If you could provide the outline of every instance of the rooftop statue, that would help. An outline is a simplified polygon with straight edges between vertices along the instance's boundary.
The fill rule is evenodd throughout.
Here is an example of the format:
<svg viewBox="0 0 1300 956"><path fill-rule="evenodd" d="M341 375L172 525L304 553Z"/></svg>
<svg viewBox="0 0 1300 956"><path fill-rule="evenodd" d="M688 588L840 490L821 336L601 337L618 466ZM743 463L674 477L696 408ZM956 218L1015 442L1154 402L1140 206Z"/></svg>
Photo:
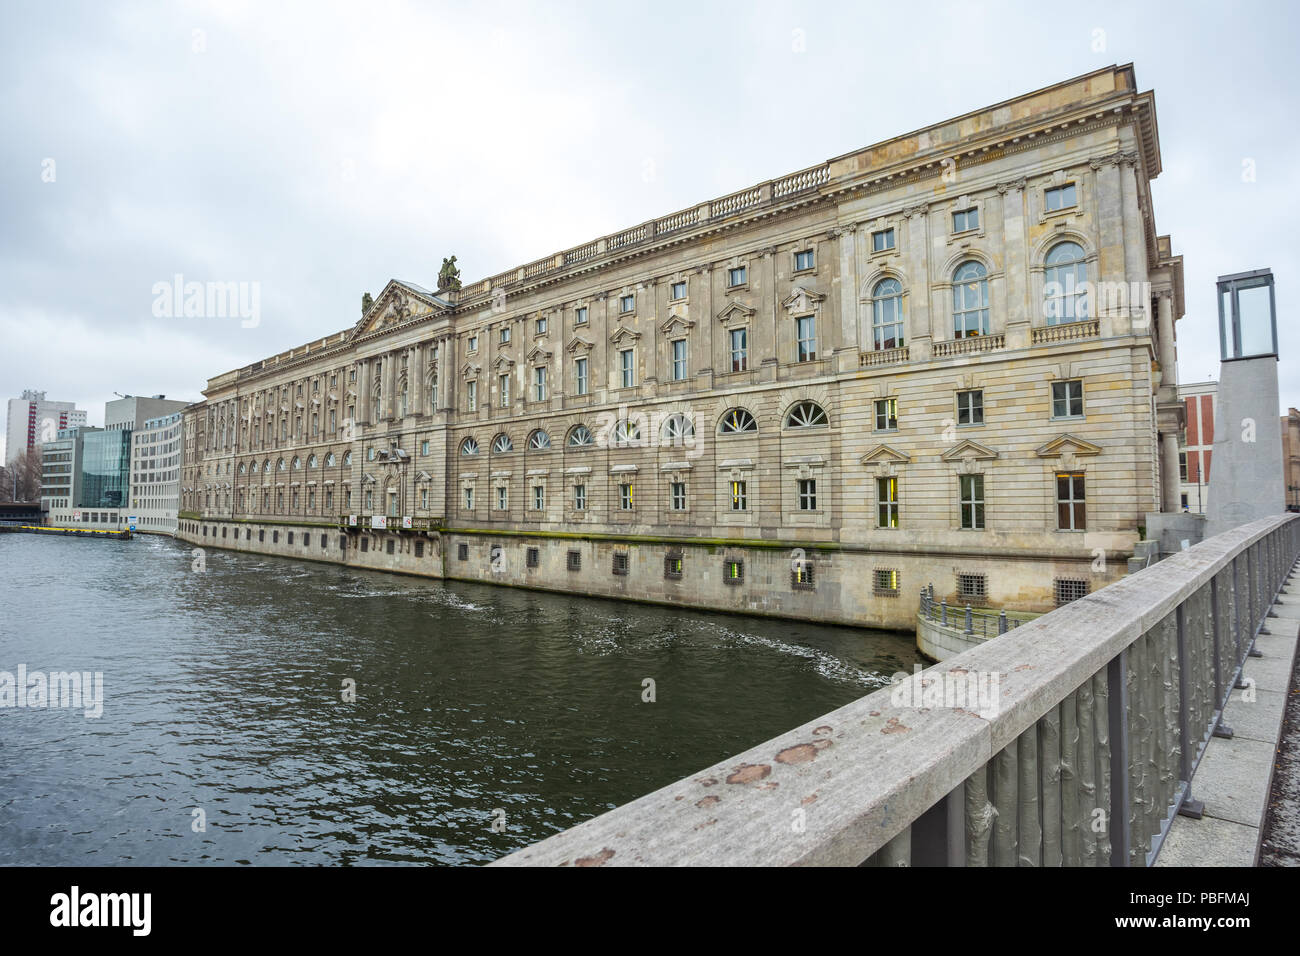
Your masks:
<svg viewBox="0 0 1300 956"><path fill-rule="evenodd" d="M455 267L456 255L449 258L444 258L438 279L438 291L459 291L461 287L460 277L460 270Z"/></svg>

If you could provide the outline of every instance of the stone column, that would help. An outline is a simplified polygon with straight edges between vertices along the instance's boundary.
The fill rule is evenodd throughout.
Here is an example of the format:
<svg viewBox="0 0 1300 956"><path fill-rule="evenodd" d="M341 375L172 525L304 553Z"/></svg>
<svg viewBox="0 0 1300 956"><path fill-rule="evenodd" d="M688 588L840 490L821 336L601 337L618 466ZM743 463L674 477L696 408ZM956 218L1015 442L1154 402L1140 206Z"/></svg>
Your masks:
<svg viewBox="0 0 1300 956"><path fill-rule="evenodd" d="M1177 384L1176 367L1175 329L1172 314L1172 291L1167 289L1158 292L1158 355L1162 373L1161 385L1172 387Z"/></svg>
<svg viewBox="0 0 1300 956"><path fill-rule="evenodd" d="M1021 179L997 185L1002 204L1004 239L1004 265L1005 325L1006 345L1010 348L1028 347L1037 306L1033 299L1033 286L1030 281L1031 267L1024 225L1024 202L1026 179Z"/></svg>
<svg viewBox="0 0 1300 956"><path fill-rule="evenodd" d="M1161 511L1167 513L1177 512L1179 503L1179 468L1178 435L1172 432L1160 432L1160 461Z"/></svg>

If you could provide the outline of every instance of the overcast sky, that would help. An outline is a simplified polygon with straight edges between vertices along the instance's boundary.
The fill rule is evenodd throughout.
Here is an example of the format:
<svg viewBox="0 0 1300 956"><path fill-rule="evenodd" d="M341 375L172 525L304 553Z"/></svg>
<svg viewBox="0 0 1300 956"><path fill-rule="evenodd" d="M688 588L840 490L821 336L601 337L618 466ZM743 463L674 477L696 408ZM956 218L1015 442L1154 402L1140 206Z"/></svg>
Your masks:
<svg viewBox="0 0 1300 956"><path fill-rule="evenodd" d="M1300 244L1300 68L1295 64L1296 4L1019 3L563 3L57 3L5 3L0 8L0 399L34 388L87 409L94 425L114 392L196 399L208 377L354 324L364 290L377 294L391 277L435 288L441 257L455 253L467 283L665 213L1112 63L1134 62L1139 86L1156 92L1164 171L1153 185L1157 228L1186 259L1187 314L1178 325L1181 382L1205 381L1219 375L1214 279L1221 274L1271 266L1278 284L1282 404L1300 406L1300 337L1289 320ZM178 274L187 281L258 282L261 322L248 329L239 319L154 316L155 285Z"/></svg>

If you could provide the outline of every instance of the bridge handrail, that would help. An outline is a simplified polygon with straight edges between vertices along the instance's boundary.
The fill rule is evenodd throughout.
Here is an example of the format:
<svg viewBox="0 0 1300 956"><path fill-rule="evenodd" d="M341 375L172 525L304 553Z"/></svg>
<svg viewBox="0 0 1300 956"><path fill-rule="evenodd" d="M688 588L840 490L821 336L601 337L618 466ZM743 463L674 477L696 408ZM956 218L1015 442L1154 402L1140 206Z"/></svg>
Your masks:
<svg viewBox="0 0 1300 956"><path fill-rule="evenodd" d="M1258 520L1216 536L911 677L866 696L758 746L497 861L495 865L1029 865L1140 866L1152 863L1173 817L1190 796L1193 773L1244 660L1300 550L1300 522L1294 514ZM970 705L981 680L997 694L972 706L945 706L930 695L967 691Z"/></svg>

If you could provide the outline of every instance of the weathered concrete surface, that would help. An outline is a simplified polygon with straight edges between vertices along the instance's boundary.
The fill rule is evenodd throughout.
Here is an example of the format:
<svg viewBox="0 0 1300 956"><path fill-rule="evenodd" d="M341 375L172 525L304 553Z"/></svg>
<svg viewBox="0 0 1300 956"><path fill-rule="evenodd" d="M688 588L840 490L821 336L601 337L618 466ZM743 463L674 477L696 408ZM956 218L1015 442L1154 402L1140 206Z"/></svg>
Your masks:
<svg viewBox="0 0 1300 956"><path fill-rule="evenodd" d="M1279 402L1277 356L1268 356L1221 362L1215 435L1205 531L1207 537L1284 509L1286 504L1280 428L1276 425Z"/></svg>
<svg viewBox="0 0 1300 956"><path fill-rule="evenodd" d="M1298 657L1286 699L1286 713L1282 737L1274 767L1273 783L1259 857L1259 866L1300 866L1300 659ZM1286 611L1300 616L1300 599L1294 604L1289 604Z"/></svg>
<svg viewBox="0 0 1300 956"><path fill-rule="evenodd" d="M1233 739L1212 738L1193 779L1192 796L1204 802L1206 815L1199 821L1177 816L1156 860L1156 866L1252 866L1257 863L1269 804L1274 768L1300 632L1300 587L1290 584L1283 589L1266 625L1271 634L1258 636L1255 647L1265 656L1247 659L1242 674L1253 687L1233 691L1224 712L1224 722L1234 730ZM1293 762L1290 803L1282 809L1283 818L1290 820L1292 845L1300 845L1300 758ZM1285 826L1281 838L1285 845ZM1292 748L1300 747L1293 739Z"/></svg>

